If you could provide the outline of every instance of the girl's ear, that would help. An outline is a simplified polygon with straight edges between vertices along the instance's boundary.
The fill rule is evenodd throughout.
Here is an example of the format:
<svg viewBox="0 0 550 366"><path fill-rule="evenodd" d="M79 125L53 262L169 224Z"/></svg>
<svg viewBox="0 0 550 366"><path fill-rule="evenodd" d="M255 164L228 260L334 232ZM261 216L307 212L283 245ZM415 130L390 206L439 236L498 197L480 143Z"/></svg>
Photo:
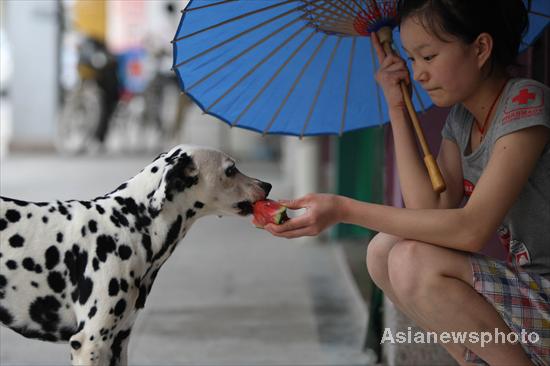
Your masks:
<svg viewBox="0 0 550 366"><path fill-rule="evenodd" d="M479 68L482 68L487 62L490 58L492 54L493 45L493 41L492 36L488 33L481 33L477 38L474 43L475 43L476 55L478 62Z"/></svg>

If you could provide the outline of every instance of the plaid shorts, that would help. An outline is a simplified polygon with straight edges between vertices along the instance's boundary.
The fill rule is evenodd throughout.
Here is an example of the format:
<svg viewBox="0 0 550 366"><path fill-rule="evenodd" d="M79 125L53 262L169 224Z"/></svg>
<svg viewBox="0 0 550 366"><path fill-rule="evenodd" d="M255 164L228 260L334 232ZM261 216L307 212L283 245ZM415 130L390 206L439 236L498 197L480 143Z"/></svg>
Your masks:
<svg viewBox="0 0 550 366"><path fill-rule="evenodd" d="M534 364L538 366L550 366L550 279L526 271L522 267L500 261L478 254L470 254L470 262L472 267L475 290L481 294L498 312L510 329L518 335L520 340L522 331L527 334L534 332L540 337L537 343L520 343L526 353ZM487 364L473 352L468 350L465 356L465 361L480 364Z"/></svg>

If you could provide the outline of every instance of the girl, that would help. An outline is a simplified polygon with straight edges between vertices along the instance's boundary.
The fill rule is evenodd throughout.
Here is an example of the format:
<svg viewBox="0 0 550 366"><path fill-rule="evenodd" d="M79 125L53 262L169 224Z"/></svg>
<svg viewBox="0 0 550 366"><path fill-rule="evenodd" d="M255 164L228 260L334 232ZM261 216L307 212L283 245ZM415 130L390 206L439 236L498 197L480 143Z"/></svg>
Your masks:
<svg viewBox="0 0 550 366"><path fill-rule="evenodd" d="M287 238L316 235L331 225L341 222L363 226L379 232L368 245L367 266L372 279L397 306L420 326L431 331L480 332L527 333L534 342L503 343L502 339L483 346L474 342L442 344L461 365L486 362L492 365L550 365L550 89L534 80L510 78L506 70L514 61L527 21L526 8L521 0L403 0L400 5L402 43L412 63L413 76L429 94L436 106L453 106L445 124L438 162L448 188L441 196L434 193L418 152L412 129L405 111L399 82L409 78L405 62L397 56L385 56L376 37L372 37L380 65L376 77L387 99L405 208L396 208L357 201L350 198L327 194L314 194L282 203L292 209L307 208L307 213L280 225L269 225L265 228L274 235ZM499 233L509 255L507 264L478 254L495 231ZM469 200L461 206L464 196Z"/></svg>

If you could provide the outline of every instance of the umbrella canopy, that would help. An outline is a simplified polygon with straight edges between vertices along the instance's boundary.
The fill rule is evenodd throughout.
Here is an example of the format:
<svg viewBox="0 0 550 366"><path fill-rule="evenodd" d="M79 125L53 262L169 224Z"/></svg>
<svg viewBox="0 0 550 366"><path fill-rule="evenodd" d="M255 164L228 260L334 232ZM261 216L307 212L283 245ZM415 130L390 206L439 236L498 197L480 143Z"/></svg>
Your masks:
<svg viewBox="0 0 550 366"><path fill-rule="evenodd" d="M211 1L191 0L185 9L174 40L174 69L178 76L181 88L207 113L216 116L231 125L254 130L265 134L310 135L338 134L366 127L379 125L388 121L387 108L374 79L376 64L374 52L369 37L361 31L362 13L373 11L367 7L374 3L380 14L385 14L384 10L395 5L395 0L231 0ZM531 43L550 22L545 15L550 13L550 0L534 0L530 30L525 39L526 44ZM415 87L414 107L418 109L432 105L428 96L420 87ZM403 54L398 35L394 35L396 51Z"/></svg>

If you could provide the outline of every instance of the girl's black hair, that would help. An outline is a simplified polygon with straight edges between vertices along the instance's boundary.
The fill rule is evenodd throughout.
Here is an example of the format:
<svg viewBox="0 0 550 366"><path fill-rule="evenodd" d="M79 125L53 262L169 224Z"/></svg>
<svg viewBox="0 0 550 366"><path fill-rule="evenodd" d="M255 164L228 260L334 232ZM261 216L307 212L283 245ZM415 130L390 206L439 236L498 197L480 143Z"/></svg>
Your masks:
<svg viewBox="0 0 550 366"><path fill-rule="evenodd" d="M471 44L480 34L485 32L491 35L493 39L493 47L491 61L491 70L496 66L504 68L515 64L515 60L518 54L520 44L528 25L528 15L526 7L530 7L530 0L525 4L523 0L399 0L399 14L401 22L408 17L415 16L427 30L443 41L449 41L443 34L451 35L463 41L467 44Z"/></svg>

